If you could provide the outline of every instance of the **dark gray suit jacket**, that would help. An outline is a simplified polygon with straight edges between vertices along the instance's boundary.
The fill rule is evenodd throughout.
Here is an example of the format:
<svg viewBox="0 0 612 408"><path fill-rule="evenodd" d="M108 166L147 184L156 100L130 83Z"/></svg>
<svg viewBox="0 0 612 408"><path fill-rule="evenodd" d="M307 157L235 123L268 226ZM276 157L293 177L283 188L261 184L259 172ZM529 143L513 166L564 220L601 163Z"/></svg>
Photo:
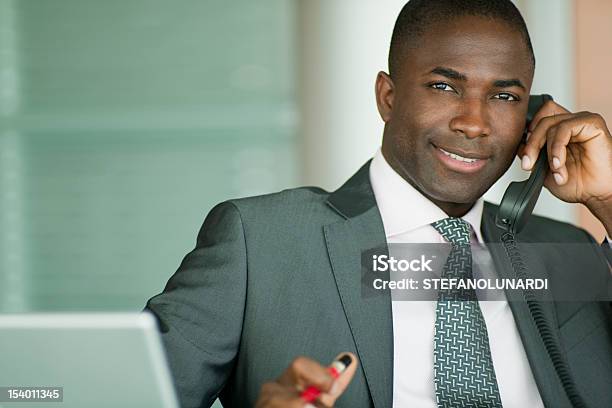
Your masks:
<svg viewBox="0 0 612 408"><path fill-rule="evenodd" d="M324 363L330 362L340 351L352 351L358 355L360 364L352 382L336 407L391 407L393 386L393 334L390 293L372 297L361 297L360 252L386 243L381 217L369 182L368 162L343 186L331 194L319 188L300 188L269 195L228 201L218 205L209 213L198 236L196 248L188 254L162 293L149 300L147 308L157 316L180 399L184 407L210 406L218 395L225 407L252 407L262 384L279 376L295 356L305 355ZM590 407L612 407L612 322L610 302L546 302L543 307L558 339L582 397ZM594 243L579 259L567 260L553 250L539 252L538 267L528 271L535 277L559 278L569 285L587 275L604 286L609 283L609 272L603 252L586 232L570 225L534 216L518 239L523 242L571 242ZM538 387L546 407L565 407L570 406L525 302L510 302L511 307ZM487 203L483 212L482 231L487 242L499 242L500 234L494 223L496 207ZM497 272L502 277L513 277L508 259L500 249L491 249Z"/></svg>

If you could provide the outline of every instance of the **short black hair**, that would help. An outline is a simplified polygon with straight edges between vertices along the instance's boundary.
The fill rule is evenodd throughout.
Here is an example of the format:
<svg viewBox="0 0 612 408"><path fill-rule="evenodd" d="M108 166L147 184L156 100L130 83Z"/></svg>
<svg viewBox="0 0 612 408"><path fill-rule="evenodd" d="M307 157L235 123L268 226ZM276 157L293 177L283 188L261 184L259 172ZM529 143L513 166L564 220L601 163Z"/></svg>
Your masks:
<svg viewBox="0 0 612 408"><path fill-rule="evenodd" d="M529 52L533 65L535 69L535 58L531 41L524 19L514 4L509 0L410 0L403 7L396 21L392 37L389 54L389 71L392 78L395 72L399 72L407 47L415 45L417 40L432 25L458 17L469 16L478 16L501 20L507 23L510 27L519 31L523 38Z"/></svg>

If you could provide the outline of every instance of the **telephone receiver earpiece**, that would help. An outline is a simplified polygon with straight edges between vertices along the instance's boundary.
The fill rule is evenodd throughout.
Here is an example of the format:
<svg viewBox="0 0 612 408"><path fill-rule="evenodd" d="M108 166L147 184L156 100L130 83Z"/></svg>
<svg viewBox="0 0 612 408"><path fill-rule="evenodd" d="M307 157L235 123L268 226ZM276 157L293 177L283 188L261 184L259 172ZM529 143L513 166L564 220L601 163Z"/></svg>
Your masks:
<svg viewBox="0 0 612 408"><path fill-rule="evenodd" d="M495 221L497 226L502 229L513 234L520 232L524 227L535 206L540 194L547 173L548 159L546 145L541 150L537 160L528 179L520 182L511 182L504 194L500 204ZM544 94L540 95L530 95L525 130L523 137L526 138L527 129L531 121L541 106L547 101L554 99L549 95Z"/></svg>

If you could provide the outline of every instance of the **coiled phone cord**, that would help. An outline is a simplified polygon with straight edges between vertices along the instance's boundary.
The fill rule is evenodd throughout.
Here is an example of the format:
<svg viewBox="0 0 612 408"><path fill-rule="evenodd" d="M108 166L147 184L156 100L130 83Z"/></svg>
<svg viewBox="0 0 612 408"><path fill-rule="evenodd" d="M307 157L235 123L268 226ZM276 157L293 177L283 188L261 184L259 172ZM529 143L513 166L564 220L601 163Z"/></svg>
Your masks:
<svg viewBox="0 0 612 408"><path fill-rule="evenodd" d="M526 289L523 293L531 315L550 358L551 359L564 389L573 407L578 408L586 408L585 404L577 390L568 366L564 358L559 345L545 316L541 304L536 299L532 291ZM515 237L512 232L505 232L501 238L507 255L511 263L517 278L524 279L528 277L527 272L527 268L517 247Z"/></svg>

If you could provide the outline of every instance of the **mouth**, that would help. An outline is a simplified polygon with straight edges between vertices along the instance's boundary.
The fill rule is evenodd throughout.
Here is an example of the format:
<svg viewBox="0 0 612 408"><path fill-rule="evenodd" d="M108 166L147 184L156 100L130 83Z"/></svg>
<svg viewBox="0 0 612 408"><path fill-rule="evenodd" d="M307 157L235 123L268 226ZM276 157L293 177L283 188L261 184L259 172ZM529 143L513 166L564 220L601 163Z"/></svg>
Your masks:
<svg viewBox="0 0 612 408"><path fill-rule="evenodd" d="M433 148L434 148L436 157L448 168L456 172L465 173L473 173L482 169L488 160L488 156L479 153L471 152L466 152L448 148L442 148L432 144Z"/></svg>

